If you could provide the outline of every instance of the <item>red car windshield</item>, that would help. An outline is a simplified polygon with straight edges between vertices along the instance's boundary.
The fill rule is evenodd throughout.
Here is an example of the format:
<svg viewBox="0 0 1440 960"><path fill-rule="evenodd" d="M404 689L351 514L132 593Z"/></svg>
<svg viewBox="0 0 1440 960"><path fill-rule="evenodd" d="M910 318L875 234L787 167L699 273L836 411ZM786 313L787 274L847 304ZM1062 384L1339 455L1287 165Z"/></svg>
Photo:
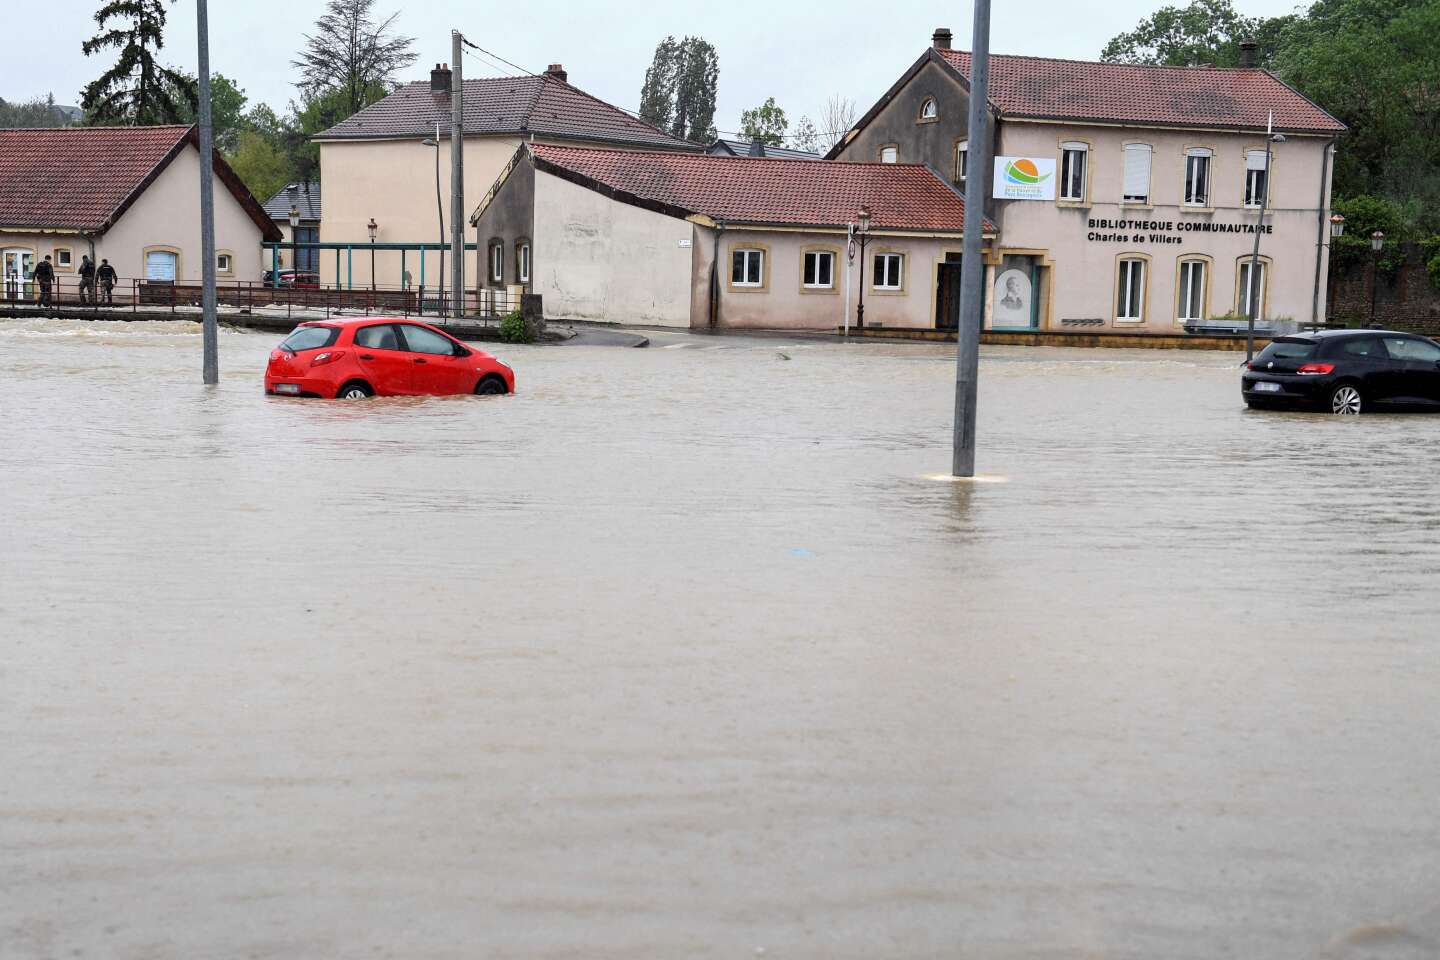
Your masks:
<svg viewBox="0 0 1440 960"><path fill-rule="evenodd" d="M298 328L280 344L280 349L293 353L324 348L333 345L339 337L340 329L332 326L311 326Z"/></svg>

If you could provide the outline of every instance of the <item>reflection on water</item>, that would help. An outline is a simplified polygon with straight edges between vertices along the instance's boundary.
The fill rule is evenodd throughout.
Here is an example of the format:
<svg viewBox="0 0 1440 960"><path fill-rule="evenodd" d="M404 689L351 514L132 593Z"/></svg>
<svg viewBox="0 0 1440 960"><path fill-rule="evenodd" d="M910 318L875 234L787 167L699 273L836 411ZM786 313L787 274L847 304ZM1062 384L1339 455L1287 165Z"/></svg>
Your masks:
<svg viewBox="0 0 1440 960"><path fill-rule="evenodd" d="M506 348L523 390L515 398L323 403L263 399L258 375L275 336L224 332L219 391L199 387L199 337L193 324L0 323L0 851L0 957L354 956L457 957L882 957L1433 957L1440 841L1434 794L1440 505L1433 496L1440 418L1249 415L1239 404L1234 356L1002 349L984 354L980 469L1008 483L964 486L928 479L949 466L951 351L912 345L801 343L707 338L668 349Z"/></svg>

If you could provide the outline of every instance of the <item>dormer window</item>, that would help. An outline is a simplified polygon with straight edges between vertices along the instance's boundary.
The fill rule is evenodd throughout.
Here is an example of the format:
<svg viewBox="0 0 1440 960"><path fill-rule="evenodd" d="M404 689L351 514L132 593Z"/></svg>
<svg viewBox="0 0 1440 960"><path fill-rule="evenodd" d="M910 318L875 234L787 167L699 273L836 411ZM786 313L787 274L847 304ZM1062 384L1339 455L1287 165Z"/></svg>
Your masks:
<svg viewBox="0 0 1440 960"><path fill-rule="evenodd" d="M938 108L937 101L932 97L928 97L922 102L920 114L920 119L923 121L938 119Z"/></svg>

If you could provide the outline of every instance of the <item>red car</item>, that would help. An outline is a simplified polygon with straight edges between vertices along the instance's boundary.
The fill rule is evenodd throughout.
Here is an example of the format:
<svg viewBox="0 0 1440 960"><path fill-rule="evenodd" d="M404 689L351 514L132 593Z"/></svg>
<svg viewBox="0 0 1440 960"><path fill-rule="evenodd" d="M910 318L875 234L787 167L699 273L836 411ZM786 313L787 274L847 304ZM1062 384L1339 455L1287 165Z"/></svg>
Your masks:
<svg viewBox="0 0 1440 960"><path fill-rule="evenodd" d="M429 325L397 318L368 318L309 322L300 324L271 354L265 377L266 395L351 399L387 396L476 394L499 395L514 393L515 381L511 367L503 361L465 344Z"/></svg>

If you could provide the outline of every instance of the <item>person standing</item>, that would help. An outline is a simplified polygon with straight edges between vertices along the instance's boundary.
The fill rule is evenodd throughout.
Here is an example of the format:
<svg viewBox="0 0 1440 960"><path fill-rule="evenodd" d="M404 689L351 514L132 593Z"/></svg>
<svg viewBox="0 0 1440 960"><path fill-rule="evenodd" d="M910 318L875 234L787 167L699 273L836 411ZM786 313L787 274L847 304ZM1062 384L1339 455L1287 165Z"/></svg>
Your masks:
<svg viewBox="0 0 1440 960"><path fill-rule="evenodd" d="M87 255L83 255L81 264L78 271L80 279L80 299L82 304L93 304L96 300L95 293L96 267L92 260Z"/></svg>
<svg viewBox="0 0 1440 960"><path fill-rule="evenodd" d="M51 289L55 279L55 274L50 255L46 255L34 270L33 277L39 287L39 306L51 306Z"/></svg>
<svg viewBox="0 0 1440 960"><path fill-rule="evenodd" d="M108 263L108 259L103 258L96 274L105 305L113 305L113 290L117 280L117 274L113 267Z"/></svg>

